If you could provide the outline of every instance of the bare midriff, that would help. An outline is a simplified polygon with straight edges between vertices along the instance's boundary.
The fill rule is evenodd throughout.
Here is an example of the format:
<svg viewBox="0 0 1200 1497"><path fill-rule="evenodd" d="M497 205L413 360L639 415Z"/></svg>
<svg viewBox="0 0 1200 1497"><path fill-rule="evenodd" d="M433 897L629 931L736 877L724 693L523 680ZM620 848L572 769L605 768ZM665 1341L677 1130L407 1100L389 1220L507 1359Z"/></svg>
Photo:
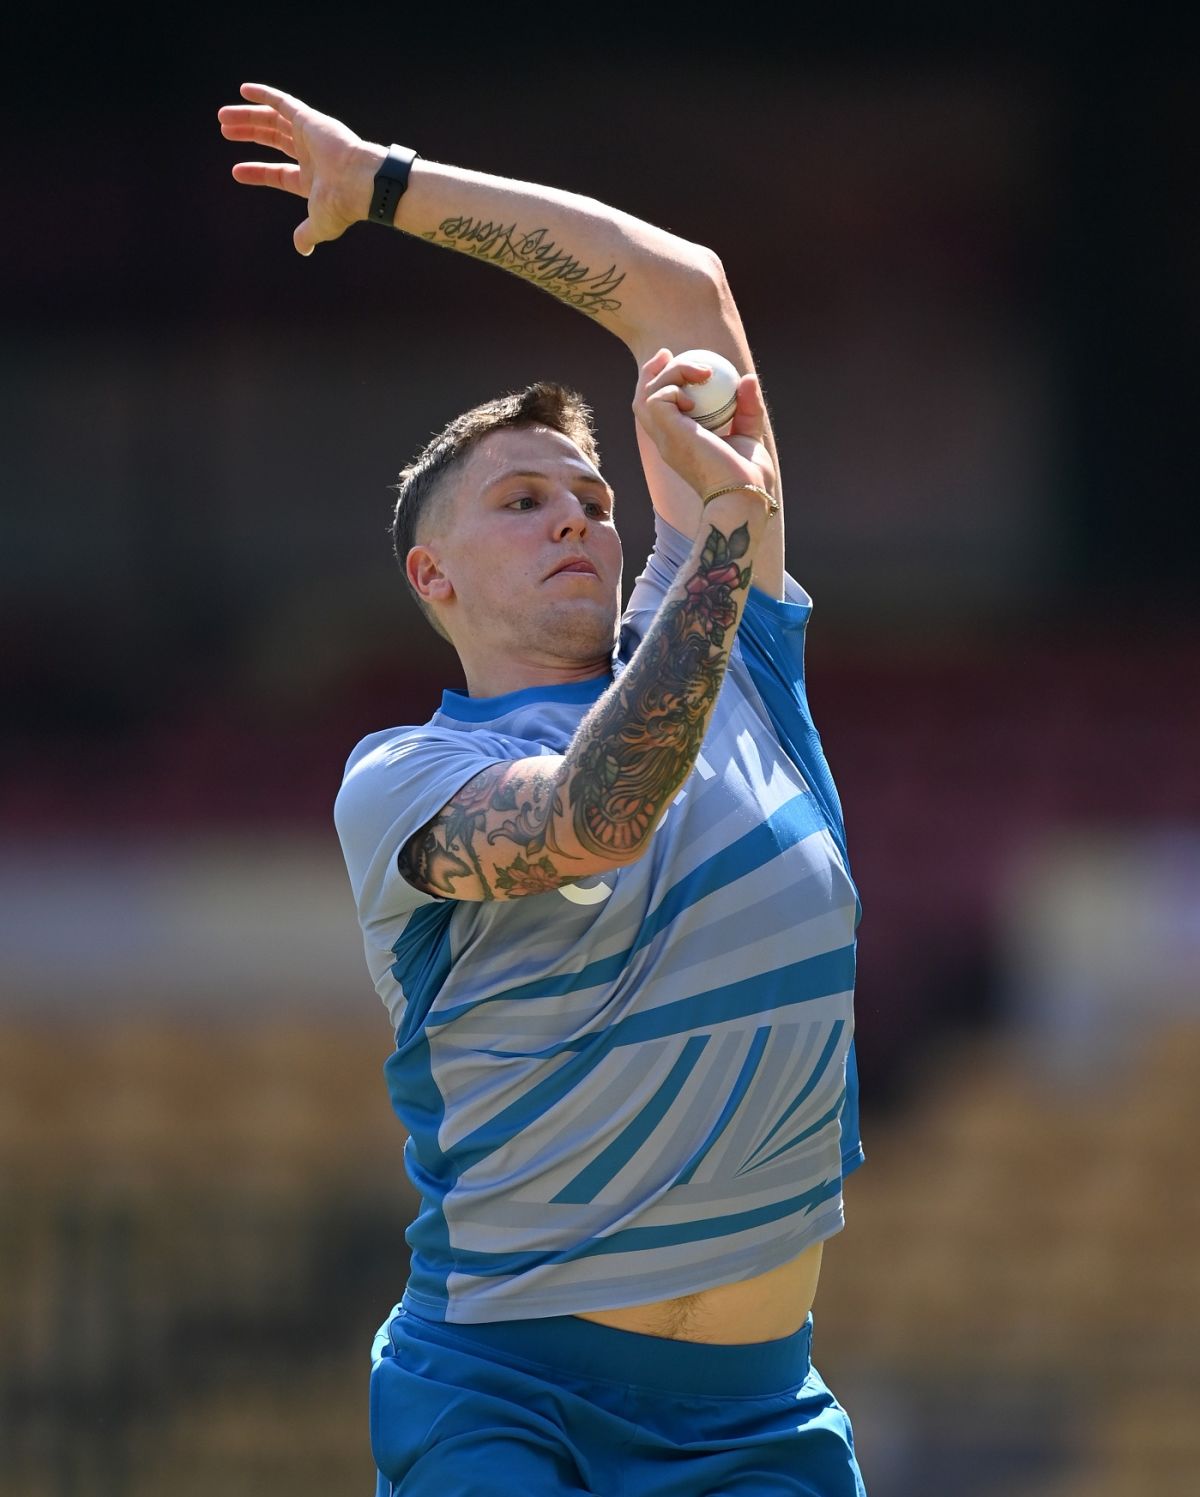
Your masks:
<svg viewBox="0 0 1200 1497"><path fill-rule="evenodd" d="M743 1344L774 1340L788 1336L803 1327L815 1299L824 1244L816 1243L791 1261L750 1279L719 1286L688 1295L642 1305L579 1313L578 1318L640 1334L712 1344Z"/></svg>

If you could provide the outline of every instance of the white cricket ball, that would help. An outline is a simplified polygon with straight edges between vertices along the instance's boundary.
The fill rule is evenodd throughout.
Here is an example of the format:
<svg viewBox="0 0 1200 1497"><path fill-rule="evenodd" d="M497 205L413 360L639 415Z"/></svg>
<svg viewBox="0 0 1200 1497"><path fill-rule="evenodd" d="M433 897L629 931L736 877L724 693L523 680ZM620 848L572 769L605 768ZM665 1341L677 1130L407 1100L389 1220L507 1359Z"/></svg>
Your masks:
<svg viewBox="0 0 1200 1497"><path fill-rule="evenodd" d="M706 365L712 369L711 376L702 383L686 382L683 387L686 393L694 402L694 408L686 413L708 430L717 432L731 421L736 409L737 390L740 377L734 365L722 355L709 350L693 349L676 356L686 363Z"/></svg>

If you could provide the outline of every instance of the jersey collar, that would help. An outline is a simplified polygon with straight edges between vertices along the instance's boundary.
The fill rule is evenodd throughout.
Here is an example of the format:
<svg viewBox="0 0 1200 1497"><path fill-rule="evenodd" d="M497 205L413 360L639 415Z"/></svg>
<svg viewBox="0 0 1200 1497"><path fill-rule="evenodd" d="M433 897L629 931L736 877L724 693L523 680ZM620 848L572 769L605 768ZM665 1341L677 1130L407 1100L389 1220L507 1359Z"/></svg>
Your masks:
<svg viewBox="0 0 1200 1497"><path fill-rule="evenodd" d="M574 705L589 705L597 701L611 683L612 677L606 674L571 683L539 685L492 697L472 697L459 689L444 689L440 713L458 721L477 722L496 720L523 706L541 703L558 703Z"/></svg>

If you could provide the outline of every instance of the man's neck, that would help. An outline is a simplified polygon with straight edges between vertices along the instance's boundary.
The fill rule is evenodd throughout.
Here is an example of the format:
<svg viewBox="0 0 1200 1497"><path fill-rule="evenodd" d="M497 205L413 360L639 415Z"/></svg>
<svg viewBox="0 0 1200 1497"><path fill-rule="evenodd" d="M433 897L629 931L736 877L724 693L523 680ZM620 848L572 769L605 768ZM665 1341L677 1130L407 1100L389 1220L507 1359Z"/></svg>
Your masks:
<svg viewBox="0 0 1200 1497"><path fill-rule="evenodd" d="M530 654L524 657L472 662L462 660L468 695L472 697L496 697L532 687L563 685L609 675L611 671L611 661L608 655L582 661L564 661Z"/></svg>

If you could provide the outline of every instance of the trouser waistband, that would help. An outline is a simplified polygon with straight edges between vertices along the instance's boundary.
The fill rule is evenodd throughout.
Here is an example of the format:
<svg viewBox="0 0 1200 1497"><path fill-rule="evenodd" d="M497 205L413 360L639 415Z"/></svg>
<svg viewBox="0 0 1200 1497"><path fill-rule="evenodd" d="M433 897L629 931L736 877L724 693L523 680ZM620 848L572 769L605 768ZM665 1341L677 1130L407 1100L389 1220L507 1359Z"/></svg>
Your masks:
<svg viewBox="0 0 1200 1497"><path fill-rule="evenodd" d="M812 1315L794 1335L766 1342L723 1345L678 1340L620 1330L571 1316L490 1322L482 1324L453 1324L429 1321L400 1306L397 1318L417 1335L476 1344L482 1353L516 1357L579 1376L670 1392L732 1396L756 1396L797 1386L807 1378L811 1363Z"/></svg>

